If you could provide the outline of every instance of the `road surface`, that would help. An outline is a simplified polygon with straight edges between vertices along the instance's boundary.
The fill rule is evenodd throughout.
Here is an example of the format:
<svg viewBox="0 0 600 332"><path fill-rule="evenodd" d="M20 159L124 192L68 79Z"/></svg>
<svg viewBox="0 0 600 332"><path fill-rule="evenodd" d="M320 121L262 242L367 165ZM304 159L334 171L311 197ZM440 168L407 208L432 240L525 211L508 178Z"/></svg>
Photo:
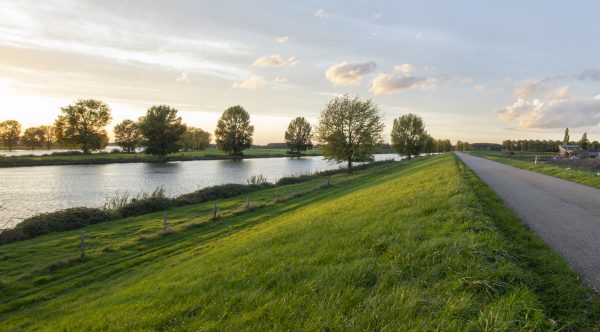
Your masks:
<svg viewBox="0 0 600 332"><path fill-rule="evenodd" d="M500 196L506 204L510 208L520 217L523 222L563 257L567 260L571 267L582 275L584 283L594 288L596 292L600 292L600 190L587 186L545 175L521 169L497 162L457 152L457 156Z"/></svg>

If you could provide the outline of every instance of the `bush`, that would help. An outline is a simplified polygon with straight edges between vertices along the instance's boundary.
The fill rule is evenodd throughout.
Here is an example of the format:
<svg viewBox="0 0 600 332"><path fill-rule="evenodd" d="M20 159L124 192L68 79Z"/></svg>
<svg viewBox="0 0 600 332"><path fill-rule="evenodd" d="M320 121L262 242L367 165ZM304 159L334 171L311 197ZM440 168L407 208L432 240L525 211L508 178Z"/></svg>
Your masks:
<svg viewBox="0 0 600 332"><path fill-rule="evenodd" d="M274 185L270 183L263 183L259 184L250 184L246 185L240 184L227 184L208 187L199 190L192 193L181 195L173 199L180 204L193 204L200 203L212 200L228 198L263 189L273 187Z"/></svg>
<svg viewBox="0 0 600 332"><path fill-rule="evenodd" d="M161 198L159 197L153 197L149 198L139 200L134 199L129 203L119 209L118 212L122 217L127 217L141 215L148 213L160 211L165 210L171 207L175 206L175 202L171 199L166 197Z"/></svg>
<svg viewBox="0 0 600 332"><path fill-rule="evenodd" d="M3 230L0 234L0 243L5 243L34 237L52 232L59 231L76 229L88 225L115 219L120 216L112 211L96 208L76 207L49 213L42 213L24 220L11 229Z"/></svg>
<svg viewBox="0 0 600 332"><path fill-rule="evenodd" d="M54 156L66 156L77 155L81 155L84 154L80 151L65 151L61 152L57 151L55 152L53 152L49 155Z"/></svg>

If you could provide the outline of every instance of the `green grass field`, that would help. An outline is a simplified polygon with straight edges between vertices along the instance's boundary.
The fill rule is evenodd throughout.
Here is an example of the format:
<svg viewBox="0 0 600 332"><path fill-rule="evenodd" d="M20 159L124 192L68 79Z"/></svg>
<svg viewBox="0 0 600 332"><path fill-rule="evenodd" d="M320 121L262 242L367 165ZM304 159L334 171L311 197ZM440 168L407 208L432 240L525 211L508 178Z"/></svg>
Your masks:
<svg viewBox="0 0 600 332"><path fill-rule="evenodd" d="M585 170L573 169L569 169L555 165L542 163L534 164L534 159L536 155L541 156L555 155L557 154L521 152L515 152L515 155L511 157L505 152L491 151L471 151L470 154L503 163L520 168L552 176L598 188L600 188L600 176L597 175L597 172Z"/></svg>
<svg viewBox="0 0 600 332"><path fill-rule="evenodd" d="M167 210L172 228L165 234L161 233L163 212L85 227L89 255L79 259L79 231L56 233L0 247L0 331L37 330L229 330L380 330L395 331L420 330L481 331L550 330L577 331L597 328L600 310L598 299L553 251L529 232L501 201L451 154L438 156L380 165L353 175L345 173L332 176L331 185L324 185L324 179L252 193L250 208L245 208L246 196L219 201L220 219L210 220L213 202Z"/></svg>
<svg viewBox="0 0 600 332"><path fill-rule="evenodd" d="M25 156L17 156L0 158L0 167L30 166L53 165L86 164L125 163L130 162L149 162L158 161L157 157L144 154L145 153L95 153L86 155L67 155ZM173 161L204 160L234 158L227 154L214 148L210 148L200 151L179 152L168 155L168 160ZM289 156L286 149L277 149L253 148L244 151L244 158L284 157ZM320 155L320 149L306 151L304 155Z"/></svg>

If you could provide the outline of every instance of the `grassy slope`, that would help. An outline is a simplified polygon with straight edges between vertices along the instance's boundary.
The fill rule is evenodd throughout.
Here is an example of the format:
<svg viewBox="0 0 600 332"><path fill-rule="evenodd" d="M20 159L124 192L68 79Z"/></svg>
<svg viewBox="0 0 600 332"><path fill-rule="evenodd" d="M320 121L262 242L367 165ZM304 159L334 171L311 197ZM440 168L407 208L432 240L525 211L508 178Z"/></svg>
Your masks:
<svg viewBox="0 0 600 332"><path fill-rule="evenodd" d="M592 171L568 169L554 165L548 164L533 164L536 153L516 153L516 158L509 158L505 152L487 151L471 151L470 154L500 162L523 169L529 170L548 175L579 183L598 188L600 188L600 177L596 173Z"/></svg>
<svg viewBox="0 0 600 332"><path fill-rule="evenodd" d="M50 155L44 156L17 156L0 158L0 167L22 166L43 165L87 164L139 162L157 161L157 157L147 155L143 153L95 153L88 155L72 155L54 156ZM214 148L210 148L202 151L178 152L169 155L168 158L173 161L223 159L231 157L225 153ZM258 148L244 150L245 158L276 157L283 157L288 156L285 149L265 149ZM310 150L305 153L307 155L320 155L320 150Z"/></svg>
<svg viewBox="0 0 600 332"><path fill-rule="evenodd" d="M270 329L399 330L500 330L565 328L569 330L585 329L597 324L597 301L558 257L520 225L519 221L468 171L450 155L374 167L355 180L343 174L329 187L314 189L314 183L303 183L305 194L274 204L275 189L280 197L294 194L296 186L266 190L252 197L253 204L264 206L241 214L244 196L220 202L223 215L218 221L208 221L211 203L169 210L173 226L169 234L159 235L161 213L86 227L89 240L89 258L77 260L77 232L63 232L0 247L0 273L3 277L0 301L0 330L17 330L21 328L59 330L151 329L260 330Z"/></svg>

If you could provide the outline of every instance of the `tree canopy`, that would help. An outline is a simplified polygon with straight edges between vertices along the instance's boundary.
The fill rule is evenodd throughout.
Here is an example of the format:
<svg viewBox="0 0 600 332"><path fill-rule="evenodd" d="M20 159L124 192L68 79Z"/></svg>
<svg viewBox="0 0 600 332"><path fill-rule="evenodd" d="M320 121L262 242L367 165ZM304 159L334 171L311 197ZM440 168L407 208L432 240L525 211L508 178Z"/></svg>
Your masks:
<svg viewBox="0 0 600 332"><path fill-rule="evenodd" d="M242 155L244 150L251 147L254 128L250 123L250 118L248 112L240 105L230 107L226 110L224 112L218 121L217 126L215 131L216 143L218 149L226 152L232 155Z"/></svg>
<svg viewBox="0 0 600 332"><path fill-rule="evenodd" d="M135 152L137 148L141 145L142 141L142 136L137 124L133 120L127 119L121 122L114 127L113 131L115 135L115 142L122 148L124 152Z"/></svg>
<svg viewBox="0 0 600 332"><path fill-rule="evenodd" d="M163 157L170 153L179 151L181 148L180 140L182 135L186 130L186 126L182 123L181 117L178 117L176 109L166 105L157 105L148 109L146 115L140 118L138 124L139 130L142 135L144 140L145 152L148 154L157 155Z"/></svg>
<svg viewBox="0 0 600 332"><path fill-rule="evenodd" d="M187 127L186 131L182 134L181 141L182 147L184 151L196 151L206 149L210 143L211 139L211 134L199 128L191 127Z"/></svg>
<svg viewBox="0 0 600 332"><path fill-rule="evenodd" d="M6 146L10 152L16 145L19 140L21 133L21 126L19 122L15 120L6 120L1 122L0 123L0 138L5 146Z"/></svg>
<svg viewBox="0 0 600 332"><path fill-rule="evenodd" d="M45 137L45 133L42 127L30 127L25 130L21 138L22 143L33 150L37 147L41 147L44 143Z"/></svg>
<svg viewBox="0 0 600 332"><path fill-rule="evenodd" d="M111 120L111 111L108 105L99 100L91 99L77 100L75 103L61 108L61 113L55 122L56 132L58 142L67 147L80 149L87 154L94 150L99 150L105 148L108 143L108 136L105 128Z"/></svg>
<svg viewBox="0 0 600 332"><path fill-rule="evenodd" d="M318 126L316 132L323 156L328 160L333 160L337 162L346 162L350 171L354 162L361 162L373 160L373 156L382 140L382 133L384 126L379 108L370 99L361 100L357 97L351 98L346 95L332 99L327 105L325 109L321 112Z"/></svg>
<svg viewBox="0 0 600 332"><path fill-rule="evenodd" d="M293 153L299 155L303 152L313 147L312 140L312 129L310 123L303 117L297 117L290 122L287 129L285 133L285 141L289 150Z"/></svg>
<svg viewBox="0 0 600 332"><path fill-rule="evenodd" d="M409 113L394 120L391 136L393 147L399 155L403 155L410 159L414 156L417 156L423 149L425 141L428 136L422 118L414 114Z"/></svg>
<svg viewBox="0 0 600 332"><path fill-rule="evenodd" d="M564 133L563 144L569 144L570 139L569 132L569 128L566 128Z"/></svg>

